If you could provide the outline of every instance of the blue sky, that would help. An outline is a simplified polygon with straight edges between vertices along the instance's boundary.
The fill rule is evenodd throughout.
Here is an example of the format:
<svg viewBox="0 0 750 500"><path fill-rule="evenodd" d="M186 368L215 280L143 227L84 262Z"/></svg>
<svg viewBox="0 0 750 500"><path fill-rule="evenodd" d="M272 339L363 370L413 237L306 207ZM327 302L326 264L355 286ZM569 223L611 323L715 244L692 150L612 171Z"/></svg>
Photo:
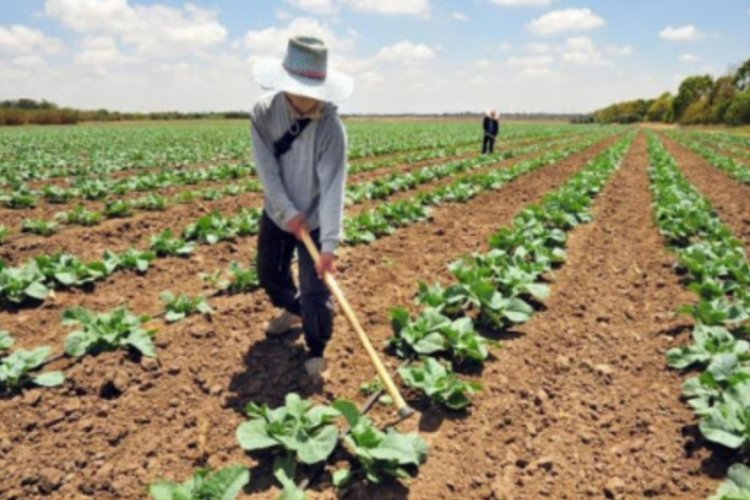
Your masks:
<svg viewBox="0 0 750 500"><path fill-rule="evenodd" d="M188 110L247 109L261 93L250 77L252 64L258 57L279 56L289 35L308 33L323 37L331 47L332 65L354 76L357 86L354 98L340 105L344 111L375 112L428 112L478 110L493 107L506 111L588 111L621 99L655 96L666 90L674 91L684 76L703 72L717 75L750 57L750 0L631 0L627 1L583 0L284 0L279 2L227 0L4 0L0 16L0 98L30 97L46 98L67 106L145 111L171 109Z"/></svg>

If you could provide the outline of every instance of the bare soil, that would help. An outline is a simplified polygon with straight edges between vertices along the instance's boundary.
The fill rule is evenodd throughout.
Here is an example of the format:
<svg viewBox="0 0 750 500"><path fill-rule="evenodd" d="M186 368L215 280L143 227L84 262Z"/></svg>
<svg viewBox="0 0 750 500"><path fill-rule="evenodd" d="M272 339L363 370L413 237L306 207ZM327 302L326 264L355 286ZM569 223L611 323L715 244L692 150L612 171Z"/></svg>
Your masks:
<svg viewBox="0 0 750 500"><path fill-rule="evenodd" d="M640 135L622 167L596 201L593 222L570 233L568 262L552 276L552 294L542 310L522 328L502 333L503 348L495 350L483 373L468 373L486 384L469 413L457 415L422 406L420 415L398 426L402 431L418 430L431 445L431 457L408 487L390 481L378 487L354 487L347 498L369 498L703 498L714 489L726 463L696 441L693 416L679 399L681 375L665 368L664 350L685 340L689 322L673 313L678 306L693 300L672 271L673 260L651 220L644 137ZM362 401L357 388L375 374L343 319L338 317L334 338L327 352L332 378L324 387L311 385L303 374L304 349L299 338L267 339L262 330L274 311L261 291L252 294L211 299L216 312L210 320L196 316L169 326L156 321L159 360L136 359L123 352L106 353L71 364L64 388L32 390L0 401L0 498L144 498L146 485L160 477L187 478L195 467L244 463L253 467L249 497L274 499L279 493L266 463L259 464L241 451L233 435L248 401L278 405L291 390L324 402L340 397ZM340 282L376 346L382 348L390 333L388 310L397 305L409 306L419 280L450 282L446 264L463 254L486 249L489 235L509 223L521 209L556 188L612 142L611 138L570 158L521 177L497 191L484 193L467 203L435 207L430 220L403 229L368 246L343 248L340 263ZM193 294L202 288L195 274L236 259L248 260L253 243L244 241L239 245L221 244L201 251L189 260L163 259L145 278L119 274L88 292L63 293L40 309L0 312L0 323L18 337L21 347L49 343L60 346L68 329L58 325L63 308L74 305L104 310L125 301L137 312L159 312L156 296L166 288ZM336 498L326 474L313 486L312 497ZM380 408L374 415L385 424L390 410ZM394 369L398 360L385 356L387 364ZM63 360L54 367L66 367L72 362Z"/></svg>

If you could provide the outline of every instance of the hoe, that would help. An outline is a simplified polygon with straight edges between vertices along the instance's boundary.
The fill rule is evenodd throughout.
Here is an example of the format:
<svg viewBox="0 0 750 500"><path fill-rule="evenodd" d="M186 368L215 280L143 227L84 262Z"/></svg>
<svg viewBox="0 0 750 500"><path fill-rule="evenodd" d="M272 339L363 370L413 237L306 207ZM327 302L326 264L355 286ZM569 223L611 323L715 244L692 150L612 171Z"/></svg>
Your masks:
<svg viewBox="0 0 750 500"><path fill-rule="evenodd" d="M414 413L414 410L406 403L395 384L392 378L373 347L370 340L358 321L354 312L334 277L327 273L324 276L325 283L340 305L347 319L357 335L359 340L370 358L386 391L392 399L398 411L398 415L400 420L406 419ZM319 263L320 255L309 234L304 230L301 235L302 241L315 262Z"/></svg>

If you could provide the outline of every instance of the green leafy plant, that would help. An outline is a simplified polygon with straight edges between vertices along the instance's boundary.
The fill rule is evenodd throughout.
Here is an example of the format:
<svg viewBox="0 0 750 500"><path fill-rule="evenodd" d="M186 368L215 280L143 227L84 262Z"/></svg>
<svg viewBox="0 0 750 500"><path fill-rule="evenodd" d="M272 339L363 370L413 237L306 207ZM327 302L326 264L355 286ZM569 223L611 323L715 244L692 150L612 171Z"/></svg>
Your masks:
<svg viewBox="0 0 750 500"><path fill-rule="evenodd" d="M135 207L143 210L152 211L162 211L166 210L167 206L167 201L165 197L153 193L141 198L137 199L134 203Z"/></svg>
<svg viewBox="0 0 750 500"><path fill-rule="evenodd" d="M87 354L94 354L120 348L131 348L148 357L156 357L156 352L152 338L156 332L152 330L145 330L142 325L151 319L147 316L137 316L124 308L118 308L110 312L98 314L83 308L67 309L63 315L63 325L77 325L81 328L69 334L65 342L65 352L72 357L80 357Z"/></svg>
<svg viewBox="0 0 750 500"><path fill-rule="evenodd" d="M57 204L62 204L67 203L74 197L76 193L74 190L62 188L58 186L52 185L46 185L42 190L42 194L46 200L50 203Z"/></svg>
<svg viewBox="0 0 750 500"><path fill-rule="evenodd" d="M146 273L156 256L153 251L141 251L134 248L131 248L119 254L108 250L105 251L104 262L108 272L111 273L120 269L126 269L134 271L138 273Z"/></svg>
<svg viewBox="0 0 750 500"><path fill-rule="evenodd" d="M667 359L670 366L679 369L684 369L696 364L709 365L714 358L726 353L734 354L744 361L750 361L750 343L745 340L738 340L725 328L718 326L711 327L703 324L697 324L692 333L694 344L687 346L670 349L667 353Z"/></svg>
<svg viewBox="0 0 750 500"><path fill-rule="evenodd" d="M195 222L186 227L183 235L186 240L191 241L195 241L211 245L226 240L234 240L237 233L236 229L229 219L226 218L216 211L215 213L205 215L201 217Z"/></svg>
<svg viewBox="0 0 750 500"><path fill-rule="evenodd" d="M740 463L735 463L728 469L727 478L721 485L715 495L710 496L709 500L750 500L750 467Z"/></svg>
<svg viewBox="0 0 750 500"><path fill-rule="evenodd" d="M86 209L83 205L78 205L72 211L58 213L55 217L55 219L62 223L79 225L88 227L89 226L94 226L98 224L102 221L103 217L101 213L97 211L93 211Z"/></svg>
<svg viewBox="0 0 750 500"><path fill-rule="evenodd" d="M406 366L399 368L399 374L407 385L420 390L432 400L449 408L455 410L463 409L471 404L470 396L482 387L480 383L463 381L449 368L444 364L431 357L425 357L420 364Z"/></svg>
<svg viewBox="0 0 750 500"><path fill-rule="evenodd" d="M12 194L0 194L0 204L12 209L27 209L36 207L37 203L37 195L32 191L26 187L17 188Z"/></svg>
<svg viewBox="0 0 750 500"><path fill-rule="evenodd" d="M332 406L345 417L351 429L349 434L345 435L342 439L344 446L362 467L364 477L370 482L378 483L387 477L407 479L412 477L412 471L416 469L427 460L428 447L424 440L417 434L403 434L393 428L389 428L386 432L379 430L369 418L361 414L358 408L353 403L343 400L337 400ZM337 473L336 482L341 485L350 479L355 474L346 472Z"/></svg>
<svg viewBox="0 0 750 500"><path fill-rule="evenodd" d="M6 331L0 330L0 351L4 351L9 349L13 345L15 341L13 337Z"/></svg>
<svg viewBox="0 0 750 500"><path fill-rule="evenodd" d="M192 254L195 249L195 243L186 241L180 238L175 237L170 229L168 229L157 235L152 236L150 242L150 247L159 257L170 256L177 256L184 257Z"/></svg>
<svg viewBox="0 0 750 500"><path fill-rule="evenodd" d="M0 391L17 390L28 384L32 384L45 387L51 387L61 385L64 381L64 375L59 371L49 372L33 375L32 373L42 366L49 357L51 351L51 347L43 346L31 350L17 349L10 354L0 358ZM14 340L6 331L0 331L0 353L9 349L14 344Z"/></svg>
<svg viewBox="0 0 750 500"><path fill-rule="evenodd" d="M247 268L236 262L232 262L228 270L224 271L220 270L212 274L202 274L203 279L211 286L218 289L232 294L252 292L259 287L259 279L256 268L253 264ZM224 276L228 273L228 277Z"/></svg>
<svg viewBox="0 0 750 500"><path fill-rule="evenodd" d="M338 442L338 430L334 423L334 419L339 416L339 412L328 406L315 405L310 401L301 399L297 394L291 393L286 396L285 405L272 410L266 405L259 406L253 403L248 404L246 410L250 419L238 427L236 437L241 447L247 451L274 450L293 455L297 461L306 464L318 463L326 460L333 451Z"/></svg>
<svg viewBox="0 0 750 500"><path fill-rule="evenodd" d="M4 225L0 225L0 245L4 244L7 240L10 232L8 228Z"/></svg>
<svg viewBox="0 0 750 500"><path fill-rule="evenodd" d="M130 202L123 200L114 200L106 203L103 213L105 217L110 218L119 218L130 217L133 213L133 208Z"/></svg>
<svg viewBox="0 0 750 500"><path fill-rule="evenodd" d="M166 303L165 321L169 322L176 322L181 320L190 315L197 314L209 315L213 313L213 310L203 296L190 297L183 294L176 296L170 291L164 291L159 298Z"/></svg>
<svg viewBox="0 0 750 500"><path fill-rule="evenodd" d="M16 304L20 304L28 300L39 301L43 301L50 295L50 290L45 283L45 276L40 269L36 259L18 267L9 267L5 262L0 260L0 297L8 301Z"/></svg>
<svg viewBox="0 0 750 500"><path fill-rule="evenodd" d="M236 465L226 467L216 471L208 469L198 469L193 476L182 484L171 481L160 481L149 486L149 493L154 500L233 500L250 481L250 472L245 466Z"/></svg>
<svg viewBox="0 0 750 500"><path fill-rule="evenodd" d="M392 310L392 322L394 333L390 343L402 357L407 357L412 353L420 355L428 355L443 352L448 352L458 360L468 359L481 362L485 360L488 356L487 346L495 343L478 334L474 329L471 319L466 317L453 320L444 315L437 309L428 307L412 320L407 310L400 308Z"/></svg>
<svg viewBox="0 0 750 500"><path fill-rule="evenodd" d="M22 232L27 233L36 234L42 236L48 237L57 232L57 224L51 221L47 221L42 219L24 219L22 225Z"/></svg>
<svg viewBox="0 0 750 500"><path fill-rule="evenodd" d="M98 261L87 263L82 262L70 254L63 254L61 253L50 256L45 255L36 257L35 261L39 269L44 276L47 286L54 287L64 287L81 286L101 279L110 274L106 266L103 262Z"/></svg>

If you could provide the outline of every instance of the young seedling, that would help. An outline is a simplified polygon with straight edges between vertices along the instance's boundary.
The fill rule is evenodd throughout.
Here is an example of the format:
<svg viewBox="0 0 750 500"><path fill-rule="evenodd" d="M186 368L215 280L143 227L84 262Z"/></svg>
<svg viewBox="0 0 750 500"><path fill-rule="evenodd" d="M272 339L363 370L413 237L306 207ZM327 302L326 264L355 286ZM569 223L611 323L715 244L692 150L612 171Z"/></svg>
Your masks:
<svg viewBox="0 0 750 500"><path fill-rule="evenodd" d="M166 304L165 320L170 323L179 321L190 315L197 314L209 315L213 313L213 310L203 296L190 297L183 294L176 296L170 291L164 291L160 297Z"/></svg>
<svg viewBox="0 0 750 500"><path fill-rule="evenodd" d="M193 476L182 484L165 480L152 484L149 488L149 493L154 500L234 500L250 480L250 471L244 466L236 465L213 471L209 469L198 469Z"/></svg>

